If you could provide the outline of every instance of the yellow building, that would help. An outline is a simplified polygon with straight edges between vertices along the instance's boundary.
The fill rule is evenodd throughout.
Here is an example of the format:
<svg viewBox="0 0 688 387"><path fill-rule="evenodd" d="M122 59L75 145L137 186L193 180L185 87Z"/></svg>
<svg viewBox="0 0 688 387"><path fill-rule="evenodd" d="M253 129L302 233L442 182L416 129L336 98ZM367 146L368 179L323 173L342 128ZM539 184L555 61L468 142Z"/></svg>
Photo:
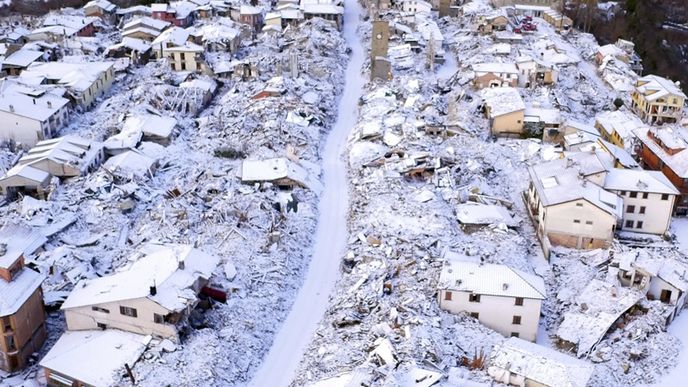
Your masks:
<svg viewBox="0 0 688 387"><path fill-rule="evenodd" d="M681 118L683 107L686 97L678 85L667 79L654 75L648 75L637 80L635 88L632 94L632 109L642 120L650 124L661 123L667 122L672 123L676 122Z"/></svg>

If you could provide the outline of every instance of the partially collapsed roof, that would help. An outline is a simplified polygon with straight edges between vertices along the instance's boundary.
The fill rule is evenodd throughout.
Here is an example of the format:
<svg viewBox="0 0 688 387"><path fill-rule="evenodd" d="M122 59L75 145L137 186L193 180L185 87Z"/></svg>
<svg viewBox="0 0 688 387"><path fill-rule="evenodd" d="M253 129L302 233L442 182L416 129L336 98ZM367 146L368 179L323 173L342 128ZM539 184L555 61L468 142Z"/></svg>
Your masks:
<svg viewBox="0 0 688 387"><path fill-rule="evenodd" d="M220 259L188 245L154 245L148 247L147 254L124 270L108 276L79 282L64 303L61 309L69 309L118 301L147 298L157 303L171 312L181 311L196 302L198 289L192 289L199 278L209 279ZM150 286L156 286L157 294L151 295Z"/></svg>

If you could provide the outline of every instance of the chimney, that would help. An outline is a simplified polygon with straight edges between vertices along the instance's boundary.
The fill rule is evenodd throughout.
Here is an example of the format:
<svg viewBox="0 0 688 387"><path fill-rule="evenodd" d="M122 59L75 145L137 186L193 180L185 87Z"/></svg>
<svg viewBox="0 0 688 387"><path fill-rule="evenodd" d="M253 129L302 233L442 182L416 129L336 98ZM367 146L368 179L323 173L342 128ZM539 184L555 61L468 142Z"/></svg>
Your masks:
<svg viewBox="0 0 688 387"><path fill-rule="evenodd" d="M0 243L0 256L4 256L7 252L7 244L3 243Z"/></svg>
<svg viewBox="0 0 688 387"><path fill-rule="evenodd" d="M186 261L182 260L178 262L178 267L180 270L184 270L185 268L185 262Z"/></svg>
<svg viewBox="0 0 688 387"><path fill-rule="evenodd" d="M503 283L502 289L504 290L502 291L506 291L508 289L509 285L507 283Z"/></svg>
<svg viewBox="0 0 688 387"><path fill-rule="evenodd" d="M34 97L33 99L33 103L35 106L36 102L36 100Z"/></svg>
<svg viewBox="0 0 688 387"><path fill-rule="evenodd" d="M157 293L157 288L155 284L155 283L151 286L150 287L150 294L151 296L155 296Z"/></svg>
<svg viewBox="0 0 688 387"><path fill-rule="evenodd" d="M15 110L13 105L11 104L10 103L9 108L10 112L14 112Z"/></svg>
<svg viewBox="0 0 688 387"><path fill-rule="evenodd" d="M47 101L47 106L48 108L52 108L52 103L51 101Z"/></svg>

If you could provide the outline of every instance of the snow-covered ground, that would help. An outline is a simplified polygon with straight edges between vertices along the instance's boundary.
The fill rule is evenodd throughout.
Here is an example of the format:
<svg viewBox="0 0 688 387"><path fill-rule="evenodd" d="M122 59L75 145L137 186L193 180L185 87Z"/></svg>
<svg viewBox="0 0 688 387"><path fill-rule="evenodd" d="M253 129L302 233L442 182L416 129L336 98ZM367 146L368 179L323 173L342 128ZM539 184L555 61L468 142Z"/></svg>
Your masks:
<svg viewBox="0 0 688 387"><path fill-rule="evenodd" d="M357 104L364 81L361 71L364 55L357 33L360 14L360 6L356 0L347 0L345 4L344 25L343 35L352 51L346 72L346 84L338 106L338 118L325 144L323 155L323 169L324 191L320 196L318 222L313 253L304 282L284 323L281 327L267 356L262 360L262 364L250 383L254 387L269 386L286 386L291 382L304 350L329 304L329 296L339 276L341 259L347 236L346 216L348 207L347 180L347 173L342 154L349 134L355 123Z"/></svg>

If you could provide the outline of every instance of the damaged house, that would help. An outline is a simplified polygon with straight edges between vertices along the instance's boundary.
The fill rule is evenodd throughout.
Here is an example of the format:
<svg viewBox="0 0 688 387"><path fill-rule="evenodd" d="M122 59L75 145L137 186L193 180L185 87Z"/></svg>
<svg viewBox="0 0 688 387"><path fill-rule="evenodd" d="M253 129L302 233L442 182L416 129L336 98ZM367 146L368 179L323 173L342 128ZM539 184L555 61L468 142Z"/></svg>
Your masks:
<svg viewBox="0 0 688 387"><path fill-rule="evenodd" d="M570 153L564 158L554 160L529 167L531 182L526 194L527 208L547 253L549 244L581 249L605 247L612 242L618 221L622 218L623 198L602 188L607 172L611 167L612 159L606 152Z"/></svg>
<svg viewBox="0 0 688 387"><path fill-rule="evenodd" d="M489 358L487 371L497 382L520 387L530 386L555 387L586 387L594 371L593 365L549 348L520 339L512 337L494 349Z"/></svg>
<svg viewBox="0 0 688 387"><path fill-rule="evenodd" d="M243 161L239 173L242 183L271 182L278 186L291 187L297 186L310 189L319 192L321 189L321 185L317 177L313 176L303 167L289 159L283 157L263 160L247 160Z"/></svg>
<svg viewBox="0 0 688 387"><path fill-rule="evenodd" d="M47 240L44 236L27 225L19 224L6 224L0 231L0 370L7 372L14 372L27 365L32 354L39 351L46 337L45 316L41 286L44 276L29 268L25 267L25 258L43 247Z"/></svg>
<svg viewBox="0 0 688 387"><path fill-rule="evenodd" d="M481 63L472 65L472 69L474 73L473 84L477 89L481 89L489 87L516 87L518 84L518 70L515 64L511 63Z"/></svg>
<svg viewBox="0 0 688 387"><path fill-rule="evenodd" d="M38 197L43 197L45 192L49 191L49 183L52 177L65 178L80 176L92 171L100 165L104 158L103 147L101 143L93 142L74 136L65 137L41 141L27 153L19 159L18 163L0 178L0 192L6 195L11 196L17 193L36 193Z"/></svg>
<svg viewBox="0 0 688 387"><path fill-rule="evenodd" d="M438 300L440 308L455 314L465 312L487 326L508 337L520 337L526 340L535 341L539 324L541 304L546 295L544 281L540 277L517 270L504 265L479 263L462 260L458 257L451 257L442 269L438 286Z"/></svg>
<svg viewBox="0 0 688 387"><path fill-rule="evenodd" d="M58 129L65 125L68 117L68 110L69 100L56 95L39 88L27 86L10 80L2 80L0 84L1 91L0 96L0 139L29 147L33 146L39 141L51 138L57 133Z"/></svg>
<svg viewBox="0 0 688 387"><path fill-rule="evenodd" d="M514 136L519 137L523 134L525 109L525 105L517 89L510 87L496 87L482 90L482 96L484 103L485 116L489 119L489 125L491 133L496 136Z"/></svg>
<svg viewBox="0 0 688 387"><path fill-rule="evenodd" d="M688 289L688 265L670 257L658 257L652 256L645 250L631 250L633 251L615 252L609 268L609 276L615 276L622 286L641 290L649 300L657 300L668 306L663 316L668 326L686 305L686 293Z"/></svg>
<svg viewBox="0 0 688 387"><path fill-rule="evenodd" d="M636 80L635 88L631 94L632 103L631 108L644 122L651 124L674 123L679 121L683 114L683 109L686 96L680 88L679 84L675 83L668 79L655 75L647 75Z"/></svg>
<svg viewBox="0 0 688 387"><path fill-rule="evenodd" d="M142 252L144 256L123 270L108 276L80 281L62 305L68 330L73 331L113 328L138 334L159 336L177 341L179 327L186 322L188 315L198 302L198 295L209 280L220 259L187 245L147 245Z"/></svg>

